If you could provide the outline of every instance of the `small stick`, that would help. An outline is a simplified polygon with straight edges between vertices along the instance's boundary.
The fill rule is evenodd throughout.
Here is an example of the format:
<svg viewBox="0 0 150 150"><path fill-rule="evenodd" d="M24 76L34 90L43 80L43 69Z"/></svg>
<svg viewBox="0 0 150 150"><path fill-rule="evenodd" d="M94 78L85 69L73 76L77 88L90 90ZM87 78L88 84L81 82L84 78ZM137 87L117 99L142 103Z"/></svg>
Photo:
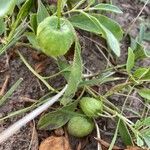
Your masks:
<svg viewBox="0 0 150 150"><path fill-rule="evenodd" d="M8 83L10 76L8 75L6 75L6 77L2 87L0 91L0 96L3 96L5 91L8 84Z"/></svg>
<svg viewBox="0 0 150 150"><path fill-rule="evenodd" d="M51 98L45 103L34 110L25 116L21 119L16 122L1 133L0 134L0 143L1 143L7 140L11 136L18 131L21 127L25 126L28 122L32 120L40 114L47 109L57 101L58 101L58 99L62 96L65 91L67 87L67 84L58 94Z"/></svg>
<svg viewBox="0 0 150 150"><path fill-rule="evenodd" d="M94 121L97 133L97 138L100 139L101 139L99 128L97 123L94 118ZM97 150L102 150L101 144L98 142L97 145ZM95 137L95 139L96 139L96 138Z"/></svg>

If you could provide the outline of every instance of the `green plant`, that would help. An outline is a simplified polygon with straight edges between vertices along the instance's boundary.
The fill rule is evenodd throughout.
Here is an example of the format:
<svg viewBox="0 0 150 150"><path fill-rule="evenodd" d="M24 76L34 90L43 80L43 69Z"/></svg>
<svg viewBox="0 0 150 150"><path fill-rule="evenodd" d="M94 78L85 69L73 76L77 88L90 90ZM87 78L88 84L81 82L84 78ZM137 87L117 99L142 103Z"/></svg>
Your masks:
<svg viewBox="0 0 150 150"><path fill-rule="evenodd" d="M60 106L54 110L42 115L39 120L38 127L40 129L52 130L60 127L68 123L68 132L77 137L83 137L91 133L94 127L93 120L90 118L106 117L111 119L116 122L116 129L109 149L113 148L119 132L125 145L134 145L134 143L142 147L146 145L149 147L150 135L149 130L150 126L148 114L149 110L150 90L144 85L150 81L150 67L140 67L136 65L136 62L145 58L149 58L149 51L144 49L142 45L143 40L149 41L149 35L146 31L146 25L141 24L139 34L135 40L131 39L131 46L128 50L127 63L119 65L115 62L116 56L120 56L120 45L119 43L123 36L123 32L119 24L105 15L105 12L118 13L123 13L118 7L110 4L98 3L93 0L62 0L58 0L57 7L57 11L49 11L50 6L42 1L38 0L37 5L31 0L15 0L7 1L2 0L0 8L0 33L1 37L0 54L2 54L12 46L15 45L27 46L54 58L53 60L58 64L59 72L55 74L45 77L37 73L32 66L28 63L28 58L25 59L21 52L17 51L17 53L24 64L47 88L51 92L48 96L48 98L59 91L61 89L55 89L49 85L47 80L56 77L61 74L65 79L68 85L60 101ZM83 74L84 64L81 57L80 34L75 34L78 29L86 31L98 38L104 38L107 44L103 47L105 52L102 51L103 56L106 58L108 65L106 69L101 72L96 72L88 74ZM141 118L141 112L136 112L126 106L128 100L134 92L138 93L142 102L144 103L144 107ZM37 107L41 108L42 103L47 103L47 98L44 97L27 108L14 112L0 119L0 121L28 111ZM113 94L124 96L126 97L121 109L108 100ZM105 83L115 81L115 86L111 88L103 94L100 94L95 87L100 86ZM0 98L0 104L4 104L7 99L14 91L22 81L22 79L17 81L7 93ZM135 114L140 119L137 119L136 124L126 117L125 111L129 111ZM73 59L68 61L66 56L62 56L69 51L72 44L73 52ZM99 43L90 38L89 38L99 50ZM19 13L13 12L16 8L19 9ZM84 114L77 113L82 109ZM83 95L87 95L90 97L83 97ZM38 115L39 111L34 117L30 118L31 119ZM141 119L144 115L145 119ZM87 72L85 68L84 73ZM48 108L47 106L43 111ZM78 101L80 107L78 107Z"/></svg>
<svg viewBox="0 0 150 150"><path fill-rule="evenodd" d="M76 116L78 117L74 116L76 117L72 117L69 121L67 127L67 129L69 133L70 134L76 137L80 138L86 136L92 132L94 128L94 124L92 120L88 118L84 117Z"/></svg>

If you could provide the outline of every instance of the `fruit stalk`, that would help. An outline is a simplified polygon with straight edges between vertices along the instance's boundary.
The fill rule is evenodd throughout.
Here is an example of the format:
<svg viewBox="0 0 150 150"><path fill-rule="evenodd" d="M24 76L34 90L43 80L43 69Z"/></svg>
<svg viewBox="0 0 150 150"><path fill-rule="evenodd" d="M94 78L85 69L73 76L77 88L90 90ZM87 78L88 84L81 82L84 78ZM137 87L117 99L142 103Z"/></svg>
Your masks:
<svg viewBox="0 0 150 150"><path fill-rule="evenodd" d="M62 0L57 0L57 11L58 23L57 28L60 29L60 24L61 12L61 8Z"/></svg>

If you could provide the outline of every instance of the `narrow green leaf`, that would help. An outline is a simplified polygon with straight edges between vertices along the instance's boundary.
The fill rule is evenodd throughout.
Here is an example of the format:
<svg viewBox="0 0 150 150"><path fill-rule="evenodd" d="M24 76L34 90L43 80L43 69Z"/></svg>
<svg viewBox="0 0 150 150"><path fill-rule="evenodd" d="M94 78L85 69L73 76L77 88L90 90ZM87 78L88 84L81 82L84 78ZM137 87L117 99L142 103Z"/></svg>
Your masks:
<svg viewBox="0 0 150 150"><path fill-rule="evenodd" d="M113 81L119 78L111 77L115 72L108 71L108 72L101 73L100 75L95 78L94 78L90 80L85 80L81 81L79 85L80 87L85 86L92 86L101 84L111 81Z"/></svg>
<svg viewBox="0 0 150 150"><path fill-rule="evenodd" d="M107 40L108 46L109 44L110 49L112 49L112 50L119 58L120 54L120 47L119 43L112 33L106 28L103 26L103 30L105 31L105 35Z"/></svg>
<svg viewBox="0 0 150 150"><path fill-rule="evenodd" d="M33 0L27 0L22 6L17 16L16 22L15 22L13 26L17 26L29 13L30 10L33 3Z"/></svg>
<svg viewBox="0 0 150 150"><path fill-rule="evenodd" d="M36 35L32 32L26 32L25 35L31 44L35 49L40 50L40 47L36 38Z"/></svg>
<svg viewBox="0 0 150 150"><path fill-rule="evenodd" d="M107 97L114 94L116 92L122 91L123 89L129 85L129 83L120 83L122 84L118 84L113 87L109 90L107 92L105 95L105 97Z"/></svg>
<svg viewBox="0 0 150 150"><path fill-rule="evenodd" d="M150 135L144 136L143 134L143 138L148 147L149 149L150 147Z"/></svg>
<svg viewBox="0 0 150 150"><path fill-rule="evenodd" d="M149 50L146 50L143 45L142 45L133 39L131 37L131 48L133 49L135 56L135 60L146 58L150 58L150 54Z"/></svg>
<svg viewBox="0 0 150 150"><path fill-rule="evenodd" d="M7 92L1 99L0 97L0 106L4 104L8 98L12 95L15 90L16 90L23 80L24 79L20 78Z"/></svg>
<svg viewBox="0 0 150 150"><path fill-rule="evenodd" d="M71 67L70 63L69 65L66 59L65 61L63 60L62 62L62 60L58 58L57 61L58 66L60 71L65 70L63 69L68 68L68 71L62 72L62 74L67 81L68 81L70 74L72 65Z"/></svg>
<svg viewBox="0 0 150 150"><path fill-rule="evenodd" d="M62 108L52 112L50 112L41 117L38 123L38 127L39 129L43 129L52 130L60 127L67 123L68 121L72 116L72 114L67 112L69 111L73 112L74 111L76 107L78 102L76 100L75 102L70 104L70 105L65 106Z"/></svg>
<svg viewBox="0 0 150 150"><path fill-rule="evenodd" d="M42 0L38 0L38 5L37 18L37 22L38 24L44 20L45 18L49 16L49 14L47 10L41 1Z"/></svg>
<svg viewBox="0 0 150 150"><path fill-rule="evenodd" d="M9 35L7 40L9 41L13 36L15 33L15 31L17 27L22 21L23 20L24 20L27 15L28 15L30 10L33 3L33 0L27 0L22 6L17 16L17 18L15 22L13 24L12 29Z"/></svg>
<svg viewBox="0 0 150 150"><path fill-rule="evenodd" d="M145 118L143 120L143 118L137 121L134 126L135 126L136 130L137 129L144 127L150 127L150 117Z"/></svg>
<svg viewBox="0 0 150 150"><path fill-rule="evenodd" d="M144 38L142 38L146 41L150 41L150 32L144 34Z"/></svg>
<svg viewBox="0 0 150 150"><path fill-rule="evenodd" d="M150 70L149 68L140 68L142 67L138 68L133 74L133 77L136 79L143 79L147 74ZM150 77L149 78L150 80Z"/></svg>
<svg viewBox="0 0 150 150"><path fill-rule="evenodd" d="M0 35L2 35L5 31L6 28L5 23L3 19L4 18L0 18Z"/></svg>
<svg viewBox="0 0 150 150"><path fill-rule="evenodd" d="M142 80L149 81L150 81L150 67L149 69L145 75L145 76L142 77Z"/></svg>
<svg viewBox="0 0 150 150"><path fill-rule="evenodd" d="M142 88L144 89L137 90L138 94L142 97L149 101L150 101L150 89L146 88Z"/></svg>
<svg viewBox="0 0 150 150"><path fill-rule="evenodd" d="M140 30L139 34L137 38L137 42L141 44L142 44L143 38L144 40L144 35L146 31L146 28L144 23L141 23L140 26Z"/></svg>
<svg viewBox="0 0 150 150"><path fill-rule="evenodd" d="M17 5L19 5L25 1L26 0L17 0Z"/></svg>
<svg viewBox="0 0 150 150"><path fill-rule="evenodd" d="M90 6L94 4L95 2L95 0L88 0L87 3L88 1L88 6Z"/></svg>
<svg viewBox="0 0 150 150"><path fill-rule="evenodd" d="M135 58L135 56L132 49L130 47L128 50L128 57L126 67L127 72L130 74L131 74L131 70L134 66Z"/></svg>
<svg viewBox="0 0 150 150"><path fill-rule="evenodd" d="M36 13L32 13L30 16L30 24L34 33L36 34L37 26L37 14Z"/></svg>
<svg viewBox="0 0 150 150"><path fill-rule="evenodd" d="M144 145L144 141L138 136L136 138L137 145L141 147L142 146Z"/></svg>
<svg viewBox="0 0 150 150"><path fill-rule="evenodd" d="M75 51L73 64L71 70L71 71L68 82L68 86L63 97L61 101L62 104L65 105L70 102L70 99L74 97L72 96L74 96L76 91L77 91L78 86L82 79L82 68L83 70L82 65L81 50L81 48L79 42L76 36L75 47Z"/></svg>
<svg viewBox="0 0 150 150"><path fill-rule="evenodd" d="M121 138L123 141L125 145L129 146L130 144L130 146L134 144L133 143L132 138L128 129L126 125L123 121L124 120L120 120L119 129L119 133L121 137Z"/></svg>
<svg viewBox="0 0 150 150"><path fill-rule="evenodd" d="M6 16L7 15L12 13L17 1L18 0L1 0L0 3L0 18L2 18Z"/></svg>
<svg viewBox="0 0 150 150"><path fill-rule="evenodd" d="M108 150L112 150L115 144L118 134L120 122L121 120L119 118L117 125L113 138L111 142Z"/></svg>
<svg viewBox="0 0 150 150"><path fill-rule="evenodd" d="M17 41L21 38L24 31L26 30L27 26L24 25L24 22L22 22L16 29L16 30L10 39L8 39L7 43L1 47L0 48L0 55L1 55L13 45L16 44Z"/></svg>
<svg viewBox="0 0 150 150"><path fill-rule="evenodd" d="M108 11L116 13L123 13L118 7L110 4L106 4L100 3L102 4L95 5L95 6L90 8L89 10L99 10Z"/></svg>
<svg viewBox="0 0 150 150"><path fill-rule="evenodd" d="M119 80L119 78L111 77L106 77L108 78L105 78L101 79L103 78L96 79L86 80L82 81L79 85L79 87L87 86L91 86L100 85L105 83L114 81Z"/></svg>

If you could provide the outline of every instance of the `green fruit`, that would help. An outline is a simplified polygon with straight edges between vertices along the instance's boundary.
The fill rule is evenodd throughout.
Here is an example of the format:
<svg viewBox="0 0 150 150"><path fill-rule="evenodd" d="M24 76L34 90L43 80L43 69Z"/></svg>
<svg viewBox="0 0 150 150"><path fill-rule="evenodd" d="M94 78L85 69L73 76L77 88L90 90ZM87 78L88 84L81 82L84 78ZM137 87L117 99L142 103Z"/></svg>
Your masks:
<svg viewBox="0 0 150 150"><path fill-rule="evenodd" d="M89 117L91 117L95 118L99 116L99 115L97 114L102 113L103 109L103 105L102 101L98 100L94 98L87 97L83 97L80 101L80 107L85 114Z"/></svg>
<svg viewBox="0 0 150 150"><path fill-rule="evenodd" d="M74 31L72 26L70 23L70 22L63 18L60 18L60 29L58 29L58 17L54 16L50 16L43 20L39 25L37 29L37 41L39 42L39 46L40 46L42 50L46 55L54 57L64 55L69 49L73 43L74 41Z"/></svg>
<svg viewBox="0 0 150 150"><path fill-rule="evenodd" d="M85 136L86 136L92 132L94 128L94 124L92 120L91 119L79 116L71 118L69 122L68 123L68 127L67 127L69 134L70 134L76 137L81 138Z"/></svg>

